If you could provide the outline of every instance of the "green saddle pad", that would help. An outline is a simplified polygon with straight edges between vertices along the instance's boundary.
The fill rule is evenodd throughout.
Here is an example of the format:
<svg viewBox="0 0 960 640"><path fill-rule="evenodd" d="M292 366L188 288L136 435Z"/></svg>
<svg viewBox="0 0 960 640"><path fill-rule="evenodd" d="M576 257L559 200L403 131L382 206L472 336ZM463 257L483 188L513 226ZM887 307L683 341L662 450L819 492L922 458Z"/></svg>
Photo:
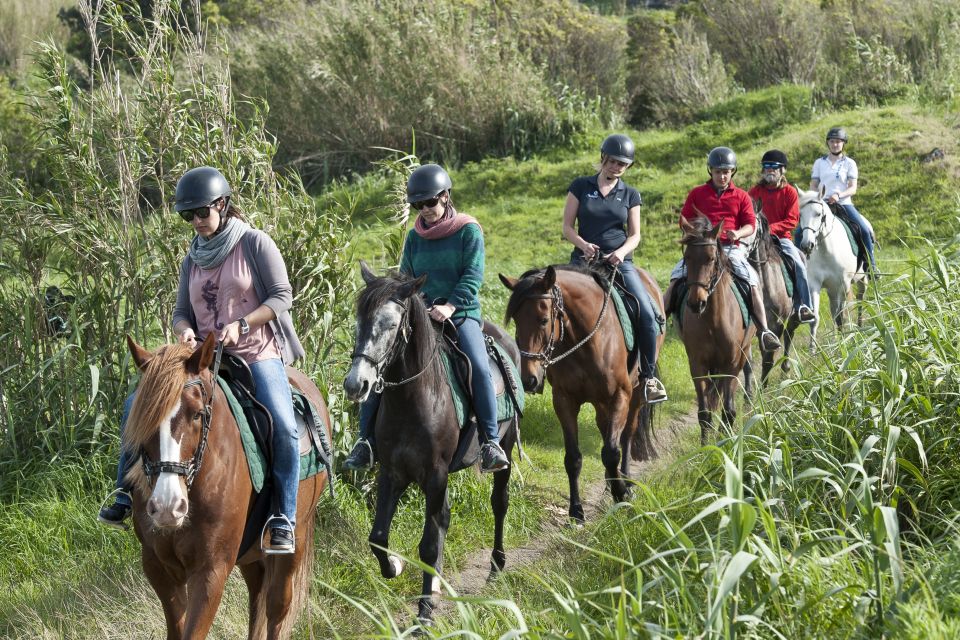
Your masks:
<svg viewBox="0 0 960 640"><path fill-rule="evenodd" d="M781 254L781 261L780 266L784 281L788 297L792 298L794 293L794 283L786 266L785 261L791 258Z"/></svg>
<svg viewBox="0 0 960 640"><path fill-rule="evenodd" d="M733 279L731 279L731 288L740 308L743 320L744 327L747 327L752 322L746 302L739 288ZM682 311L686 302L689 290L685 288L679 303L676 315L678 323L682 323L682 319L683 315Z"/></svg>
<svg viewBox="0 0 960 640"><path fill-rule="evenodd" d="M218 378L218 382L228 402L235 420L236 420L247 461L251 480L255 492L259 493L263 488L266 476L269 471L269 466L265 454L258 445L242 407L230 387L222 378ZM309 452L300 456L300 481L326 470L323 461L315 447L311 447ZM308 406L317 416L316 407L312 406L307 399L298 389L292 388L294 406L300 416Z"/></svg>
<svg viewBox="0 0 960 640"><path fill-rule="evenodd" d="M623 330L626 349L628 353L633 351L635 344L635 336L632 322L620 291L614 288L611 296L613 300L618 318Z"/></svg>
<svg viewBox="0 0 960 640"><path fill-rule="evenodd" d="M836 216L836 220L840 221L846 233L847 237L852 249L853 254L858 257L860 256L860 248L855 238L848 222L842 217Z"/></svg>
<svg viewBox="0 0 960 640"><path fill-rule="evenodd" d="M453 364L449 354L443 351L443 362L448 384L451 389L458 420L461 429L467 425L467 396L453 368ZM508 382L504 380L504 391L497 394L496 400L497 414L496 419L498 423L512 418L516 413L515 408L506 390ZM525 397L523 388L519 383L520 378L519 372L512 359L499 344L494 344L504 361L510 369L514 380L518 381L517 396L517 402L522 413L525 404ZM491 370L495 370L496 366L491 363Z"/></svg>

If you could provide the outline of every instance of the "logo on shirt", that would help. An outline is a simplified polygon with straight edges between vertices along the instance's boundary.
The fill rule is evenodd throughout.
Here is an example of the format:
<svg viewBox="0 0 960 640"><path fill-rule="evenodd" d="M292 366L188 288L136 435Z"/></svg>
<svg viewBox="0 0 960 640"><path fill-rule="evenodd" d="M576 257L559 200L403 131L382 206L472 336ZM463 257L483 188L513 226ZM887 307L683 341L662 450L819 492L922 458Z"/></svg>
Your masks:
<svg viewBox="0 0 960 640"><path fill-rule="evenodd" d="M589 198L595 199L600 198L599 191L595 191L587 194L588 199Z"/></svg>

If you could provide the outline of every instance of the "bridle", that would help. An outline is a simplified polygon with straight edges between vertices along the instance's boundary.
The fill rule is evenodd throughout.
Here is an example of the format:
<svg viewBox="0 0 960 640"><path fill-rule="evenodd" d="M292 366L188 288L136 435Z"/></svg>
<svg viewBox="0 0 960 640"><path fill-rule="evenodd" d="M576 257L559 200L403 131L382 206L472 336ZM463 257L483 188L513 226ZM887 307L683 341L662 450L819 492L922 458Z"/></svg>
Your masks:
<svg viewBox="0 0 960 640"><path fill-rule="evenodd" d="M212 390L208 393L205 385L201 376L189 380L183 385L183 389L199 385L204 406L201 412L201 420L202 424L200 440L192 458L187 462L159 460L155 462L151 460L145 449L141 448L140 454L144 474L150 479L163 473L172 473L184 477L188 491L200 470L208 439L212 415L212 402L219 370L223 348L223 342L218 342L215 349L215 360L212 372Z"/></svg>
<svg viewBox="0 0 960 640"><path fill-rule="evenodd" d="M392 363L409 344L413 331L413 327L409 320L408 307L409 301L401 300L392 296L388 299L402 308L400 327L397 332L399 339L395 338L390 348L382 359L376 359L362 351L354 351L351 355L352 360L359 358L367 361L373 366L376 372L376 378L372 391L379 394L385 389L404 385L417 379L426 372L437 355L439 350L439 340L435 346L434 352L419 372L409 377L396 382L384 380L383 369Z"/></svg>
<svg viewBox="0 0 960 640"><path fill-rule="evenodd" d="M700 287L706 290L706 299L708 300L711 295L715 291L726 268L720 256L722 249L717 241L699 240L685 243L688 246L716 246L717 252L713 260L713 274L708 282L694 281L687 280L687 284L688 290L693 287Z"/></svg>
<svg viewBox="0 0 960 640"><path fill-rule="evenodd" d="M613 288L617 270L613 267L610 277L599 316L593 329L582 339L565 352L556 357L552 357L553 352L558 345L563 342L565 334L563 319L566 315L562 292L558 284L554 284L549 294L533 295L528 296L524 299L551 299L550 322L549 320L550 332L546 346L539 352L519 351L522 357L543 362L544 371L550 366L566 358L589 341L598 331L605 315ZM559 320L559 337L557 337L554 327Z"/></svg>
<svg viewBox="0 0 960 640"><path fill-rule="evenodd" d="M804 206L815 204L822 208L819 216L820 220L819 225L815 227L811 226L804 226L800 228L800 241L801 247L804 232L808 230L814 232L810 250L803 253L809 256L816 247L818 239L829 232L824 230L827 222L828 213L832 213L828 204L821 199L808 201Z"/></svg>

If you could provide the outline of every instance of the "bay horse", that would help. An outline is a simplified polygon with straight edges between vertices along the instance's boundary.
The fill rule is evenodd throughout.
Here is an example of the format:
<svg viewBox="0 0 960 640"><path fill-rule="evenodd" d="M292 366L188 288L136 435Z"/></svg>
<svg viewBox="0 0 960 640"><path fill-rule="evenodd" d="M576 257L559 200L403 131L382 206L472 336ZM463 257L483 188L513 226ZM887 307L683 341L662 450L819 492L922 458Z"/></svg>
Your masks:
<svg viewBox="0 0 960 640"><path fill-rule="evenodd" d="M731 264L718 239L723 226L722 221L714 227L705 216L699 216L691 221L681 217L683 256L687 270L687 287L686 304L676 311L680 317L679 332L685 347L697 397L702 444L706 444L708 434L712 427L712 415L722 397L723 419L729 425L733 425L736 415L735 395L739 384L739 375L743 370L745 392L750 398L752 390L752 369L749 362L751 342L756 332L755 324L751 321L745 328L740 306L732 289L734 277Z"/></svg>
<svg viewBox="0 0 960 640"><path fill-rule="evenodd" d="M403 274L376 275L361 261L361 274L366 286L357 300L357 332L351 366L343 383L347 398L361 404L373 391L383 393L373 424L379 463L375 516L368 542L385 578L394 578L403 571L404 561L388 552L389 532L399 501L410 484L419 486L425 497L425 523L419 546L419 560L434 571L424 571L417 619L424 625L429 625L439 600L444 541L450 521L448 478L458 447L461 429L441 355L447 348L440 325L432 322L420 292L427 275L415 279ZM503 569L506 557L503 545L503 528L509 502L508 488L512 464L512 449L517 440L519 417L515 416L500 441L511 465L494 473L491 503L495 523L490 575ZM519 353L513 340L492 323L484 323L484 332L507 350L515 365L519 365Z"/></svg>
<svg viewBox="0 0 960 640"><path fill-rule="evenodd" d="M778 241L771 237L769 230L769 223L761 209L761 201L755 199L754 204L756 212L756 231L748 245L748 260L757 272L760 278L766 315L767 327L781 340L783 347L783 357L781 368L785 373L790 370L789 354L795 331L800 324L793 311L793 299L788 293L784 270L784 258L780 251ZM764 384L774 363L776 351L761 351L762 365L760 383Z"/></svg>
<svg viewBox="0 0 960 640"><path fill-rule="evenodd" d="M628 353L624 341L624 334L609 294L610 281L588 268L570 265L558 265L527 271L518 280L499 274L500 281L512 292L507 305L505 324L514 320L516 340L521 349L521 378L525 391L541 393L546 379L551 383L553 407L563 430L565 452L564 463L569 485L569 517L581 523L585 518L578 485L583 460L578 439L578 414L585 403L593 404L603 444L600 452L608 485L615 500L621 502L630 498L629 467L631 457L639 462L656 456L650 435L652 407L646 403L636 368L630 373L627 368ZM644 269L636 270L662 316L662 294L655 280ZM660 335L657 342L658 355L664 338ZM550 366L565 359L563 366Z"/></svg>
<svg viewBox="0 0 960 640"><path fill-rule="evenodd" d="M811 326L811 347L816 349L816 334L819 323L820 291L825 287L828 294L832 316L839 331L843 330L845 309L852 287L857 301L862 303L866 285L866 274L858 265L858 261L843 225L832 211L830 206L817 191L805 191L798 188L800 212L799 248L808 256L807 269L815 319ZM858 308L858 324L862 324L862 304Z"/></svg>
<svg viewBox="0 0 960 640"><path fill-rule="evenodd" d="M238 566L249 590L249 639L288 638L307 592L309 572L313 563L314 511L327 481L326 471L306 479L298 487L294 554L266 556L257 541L239 558L242 535L255 495L238 427L224 395L209 368L214 359L217 340L211 333L196 351L184 344L166 345L151 353L128 336L129 351L142 374L123 438L125 447L135 455L142 453L146 464L135 464L126 476L133 489L133 525L142 546L142 565L147 578L161 602L167 626L167 640L206 638L211 627L232 567ZM321 394L309 377L287 366L289 383L303 392L318 411L330 437L330 418Z"/></svg>

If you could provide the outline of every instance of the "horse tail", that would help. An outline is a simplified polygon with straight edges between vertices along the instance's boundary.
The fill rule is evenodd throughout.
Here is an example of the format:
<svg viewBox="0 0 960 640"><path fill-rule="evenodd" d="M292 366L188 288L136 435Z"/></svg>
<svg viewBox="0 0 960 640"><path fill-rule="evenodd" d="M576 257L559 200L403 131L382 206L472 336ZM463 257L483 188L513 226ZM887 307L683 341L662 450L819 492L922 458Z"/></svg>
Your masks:
<svg viewBox="0 0 960 640"><path fill-rule="evenodd" d="M281 623L279 638L290 638L300 611L308 604L309 596L309 580L312 573L315 552L314 539L314 528L311 523L305 539L305 546L300 562L295 565L291 582L292 596L290 606Z"/></svg>
<svg viewBox="0 0 960 640"><path fill-rule="evenodd" d="M659 456L653 443L654 438L653 427L657 404L644 403L638 414L638 423L631 442L631 456L632 460L639 462L655 459ZM654 375L659 378L660 371L658 362L654 367ZM635 392L641 392L639 386Z"/></svg>

